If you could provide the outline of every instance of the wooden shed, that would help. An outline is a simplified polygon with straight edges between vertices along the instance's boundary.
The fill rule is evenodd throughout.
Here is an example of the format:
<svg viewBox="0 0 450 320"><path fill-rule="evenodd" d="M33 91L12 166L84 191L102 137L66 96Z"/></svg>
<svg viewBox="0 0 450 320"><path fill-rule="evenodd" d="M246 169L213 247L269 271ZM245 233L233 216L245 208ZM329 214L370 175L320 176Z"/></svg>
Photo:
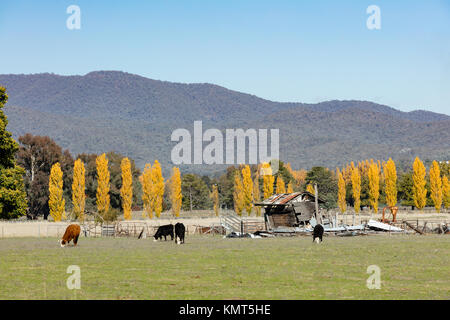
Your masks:
<svg viewBox="0 0 450 320"><path fill-rule="evenodd" d="M278 228L287 227L289 228L303 226L309 223L315 212L315 199L314 195L308 192L294 192L296 193L282 194L276 194L260 203L255 203L256 206L263 206L265 211L264 216L267 230L272 231ZM319 198L318 200L319 204L325 202Z"/></svg>

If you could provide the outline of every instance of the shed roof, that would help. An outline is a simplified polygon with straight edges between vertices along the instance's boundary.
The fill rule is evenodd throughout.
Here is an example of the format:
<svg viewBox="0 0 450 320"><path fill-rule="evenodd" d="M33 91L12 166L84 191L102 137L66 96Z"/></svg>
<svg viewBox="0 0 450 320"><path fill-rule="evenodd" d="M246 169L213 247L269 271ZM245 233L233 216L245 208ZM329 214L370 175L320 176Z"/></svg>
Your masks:
<svg viewBox="0 0 450 320"><path fill-rule="evenodd" d="M254 205L259 206L275 206L288 205L297 202L307 202L305 201L313 202L315 198L314 194L309 192L305 191L303 192L286 193L280 194L275 194L259 203L254 203ZM319 197L318 200L319 203L324 203L326 202Z"/></svg>

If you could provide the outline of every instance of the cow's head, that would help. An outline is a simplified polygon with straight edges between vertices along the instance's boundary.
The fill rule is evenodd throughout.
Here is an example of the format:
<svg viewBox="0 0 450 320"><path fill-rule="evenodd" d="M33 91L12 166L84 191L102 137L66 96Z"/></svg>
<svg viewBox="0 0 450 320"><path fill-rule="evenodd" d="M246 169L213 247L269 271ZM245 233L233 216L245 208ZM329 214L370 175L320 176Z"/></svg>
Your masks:
<svg viewBox="0 0 450 320"><path fill-rule="evenodd" d="M61 247L65 247L66 242L65 242L62 238L59 242L61 246Z"/></svg>

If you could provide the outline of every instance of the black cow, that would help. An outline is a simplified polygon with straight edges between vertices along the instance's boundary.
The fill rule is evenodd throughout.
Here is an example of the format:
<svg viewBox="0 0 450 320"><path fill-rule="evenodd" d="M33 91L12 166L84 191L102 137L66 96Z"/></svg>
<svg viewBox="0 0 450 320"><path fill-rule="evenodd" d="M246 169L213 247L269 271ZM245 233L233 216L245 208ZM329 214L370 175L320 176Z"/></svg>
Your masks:
<svg viewBox="0 0 450 320"><path fill-rule="evenodd" d="M318 224L314 227L313 234L313 242L319 243L322 242L322 238L324 231L324 229L322 225Z"/></svg>
<svg viewBox="0 0 450 320"><path fill-rule="evenodd" d="M181 244L184 243L185 232L185 228L184 224L180 223L176 223L175 226L175 240L177 244ZM179 240L178 242L177 238L178 236Z"/></svg>
<svg viewBox="0 0 450 320"><path fill-rule="evenodd" d="M157 241L158 239L162 240L163 235L165 239L166 242L167 240L166 236L170 235L172 241L174 238L174 226L171 224L167 225L160 226L157 230L157 231L154 236L154 241Z"/></svg>

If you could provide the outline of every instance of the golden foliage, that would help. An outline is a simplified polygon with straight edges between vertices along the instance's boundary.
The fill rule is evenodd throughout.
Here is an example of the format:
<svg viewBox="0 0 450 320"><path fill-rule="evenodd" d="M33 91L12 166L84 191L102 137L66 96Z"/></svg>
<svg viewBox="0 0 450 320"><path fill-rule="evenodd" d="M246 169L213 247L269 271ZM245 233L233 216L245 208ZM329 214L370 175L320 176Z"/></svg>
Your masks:
<svg viewBox="0 0 450 320"><path fill-rule="evenodd" d="M260 197L259 177L259 171L257 171L253 182L253 197L255 202L259 202L261 200ZM257 206L254 207L256 215L257 216L261 216L261 207Z"/></svg>
<svg viewBox="0 0 450 320"><path fill-rule="evenodd" d="M151 170L152 184L152 207L154 211L156 216L159 218L162 211L163 199L165 185L164 183L164 179L162 175L161 168L158 160L155 160Z"/></svg>
<svg viewBox="0 0 450 320"><path fill-rule="evenodd" d="M243 184L239 170L235 170L234 187L233 197L234 201L234 209L236 213L240 216L242 215L242 212L244 208L244 189Z"/></svg>
<svg viewBox="0 0 450 320"><path fill-rule="evenodd" d="M97 189L96 198L98 212L103 218L109 210L110 202L109 189L110 191L110 173L108 169L108 161L106 157L105 153L104 153L96 158L97 178L98 185Z"/></svg>
<svg viewBox="0 0 450 320"><path fill-rule="evenodd" d="M181 176L179 168L175 167L172 170L172 176L170 179L170 195L172 208L172 212L174 216L179 217L182 204L181 180Z"/></svg>
<svg viewBox="0 0 450 320"><path fill-rule="evenodd" d="M261 170L263 175L263 187L264 199L266 199L273 195L273 191L274 177L272 174L272 171L269 163L263 163L262 166Z"/></svg>
<svg viewBox="0 0 450 320"><path fill-rule="evenodd" d="M397 175L395 163L390 157L388 161L389 162L383 164L384 181L386 198L386 202L388 206L395 206L397 203Z"/></svg>
<svg viewBox="0 0 450 320"><path fill-rule="evenodd" d="M379 167L375 162L374 164L373 159L368 170L369 186L369 200L374 213L378 213L379 188L380 178L380 171Z"/></svg>
<svg viewBox="0 0 450 320"><path fill-rule="evenodd" d="M416 156L413 166L413 197L415 205L418 209L423 209L426 204L426 199L427 191L425 187L426 183L425 177L426 175L426 169L421 160Z"/></svg>
<svg viewBox="0 0 450 320"><path fill-rule="evenodd" d="M346 184L342 173L338 171L338 203L341 213L344 213L346 210Z"/></svg>
<svg viewBox="0 0 450 320"><path fill-rule="evenodd" d="M144 209L143 215L147 214L150 219L153 218L153 209L152 204L153 206L152 195L153 195L152 190L153 185L152 180L152 171L151 164L146 164L143 172L140 179L142 186L142 197Z"/></svg>
<svg viewBox="0 0 450 320"><path fill-rule="evenodd" d="M356 213L360 213L360 209L361 199L360 200L361 192L361 176L358 168L354 168L352 174L351 178L352 186L352 190L354 202L354 208Z"/></svg>
<svg viewBox="0 0 450 320"><path fill-rule="evenodd" d="M249 165L247 165L242 169L243 185L243 195L244 207L248 215L250 215L252 210L253 204L253 182L251 176L251 171Z"/></svg>
<svg viewBox="0 0 450 320"><path fill-rule="evenodd" d="M292 184L292 182L289 182L287 188L286 192L288 193L292 193L294 192Z"/></svg>
<svg viewBox="0 0 450 320"><path fill-rule="evenodd" d="M281 175L278 175L277 179L276 188L276 192L277 194L286 193L285 183Z"/></svg>
<svg viewBox="0 0 450 320"><path fill-rule="evenodd" d="M430 196L438 213L440 212L442 204L443 196L442 184L442 180L440 176L440 169L439 165L437 161L433 161L432 165L430 169Z"/></svg>
<svg viewBox="0 0 450 320"><path fill-rule="evenodd" d="M132 181L131 164L128 158L123 158L121 162L122 180L122 186L120 190L120 193L122 201L122 206L124 214L124 219L129 220L131 219L131 211L133 194Z"/></svg>
<svg viewBox="0 0 450 320"><path fill-rule="evenodd" d="M450 184L447 176L444 176L442 179L443 198L443 203L445 208L448 209L450 206Z"/></svg>
<svg viewBox="0 0 450 320"><path fill-rule="evenodd" d="M85 192L85 170L84 163L79 159L74 162L73 176L72 191L72 195L73 213L76 219L80 221L84 221L85 199L86 199Z"/></svg>
<svg viewBox="0 0 450 320"><path fill-rule="evenodd" d="M51 168L49 180L49 198L48 203L50 211L50 214L56 222L60 221L64 217L65 211L65 201L63 198L63 173L60 166L59 162L56 162Z"/></svg>
<svg viewBox="0 0 450 320"><path fill-rule="evenodd" d="M308 184L306 188L306 191L314 195L315 194L315 190L313 185L312 184Z"/></svg>
<svg viewBox="0 0 450 320"><path fill-rule="evenodd" d="M302 187L306 179L307 174L307 170L302 169L298 170L293 170L291 167L290 163L288 163L284 165L284 166L294 178L294 183L296 188L300 188L301 185Z"/></svg>

